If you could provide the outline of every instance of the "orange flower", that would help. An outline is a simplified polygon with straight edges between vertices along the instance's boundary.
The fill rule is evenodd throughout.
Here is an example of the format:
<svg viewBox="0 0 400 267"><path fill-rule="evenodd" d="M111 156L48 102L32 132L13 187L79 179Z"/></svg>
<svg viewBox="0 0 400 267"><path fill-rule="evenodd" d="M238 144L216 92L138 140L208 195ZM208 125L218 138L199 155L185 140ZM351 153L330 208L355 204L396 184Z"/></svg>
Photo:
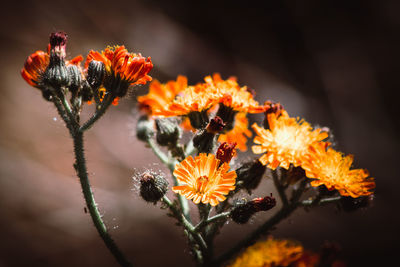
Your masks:
<svg viewBox="0 0 400 267"><path fill-rule="evenodd" d="M235 117L234 128L226 133L222 134L218 137L218 141L222 143L224 142L231 143L235 143L237 144L237 148L241 150L242 151L246 151L247 149L246 142L247 144L247 138L252 136L252 132L248 129L248 120L246 116L246 113L240 112L242 113L237 113Z"/></svg>
<svg viewBox="0 0 400 267"><path fill-rule="evenodd" d="M165 84L161 84L160 82L156 80L152 82L149 86L149 93L146 95L138 97L139 109L146 111L151 116L154 110L164 110L166 106L175 99L175 97L187 87L187 77L179 75L176 81L170 81Z"/></svg>
<svg viewBox="0 0 400 267"><path fill-rule="evenodd" d="M49 54L43 51L36 51L36 52L30 55L27 59L21 72L22 77L26 80L27 83L34 87L39 88L41 88L39 84L46 69L49 64L49 60L50 60Z"/></svg>
<svg viewBox="0 0 400 267"><path fill-rule="evenodd" d="M279 240L269 237L267 240L258 242L255 244L249 247L240 255L235 259L233 263L228 266L231 267L264 267L283 266L287 266L293 263L301 257L303 253L303 248L301 245L289 240Z"/></svg>
<svg viewBox="0 0 400 267"><path fill-rule="evenodd" d="M144 84L152 79L148 74L153 67L150 57L146 58L141 56L141 54L129 53L124 46L117 46L113 47L108 47L103 51L101 53L96 51L90 51L86 59L85 68L87 68L92 60L100 61L104 63L106 72L106 76L104 84L107 90L109 91L118 85L118 83L123 82L119 86L124 88L115 92L116 95L121 97L126 94L126 90L129 85Z"/></svg>
<svg viewBox="0 0 400 267"><path fill-rule="evenodd" d="M48 47L48 51L46 52L40 50L30 55L27 59L21 72L22 77L24 78L27 83L34 87L41 89L41 84L43 76L50 62L50 57L49 53L50 49L50 44ZM68 61L66 61L66 65L75 65L79 67L80 63L84 58L80 55Z"/></svg>
<svg viewBox="0 0 400 267"><path fill-rule="evenodd" d="M211 76L204 77L207 85L214 87L218 97L218 102L226 106L231 108L235 111L250 113L260 113L265 111L265 106L260 106L258 102L253 99L253 94L248 90L246 86L240 87L236 81L236 79L232 77L227 80L223 80L219 74L214 74L211 78Z"/></svg>
<svg viewBox="0 0 400 267"><path fill-rule="evenodd" d="M217 96L214 88L205 84L198 84L194 86L189 86L178 95L173 102L163 109L154 110L153 115L169 117L170 116L182 116L187 115L192 112L201 112L206 111L212 107L213 105L217 104Z"/></svg>
<svg viewBox="0 0 400 267"><path fill-rule="evenodd" d="M235 188L234 184L237 176L235 171L228 172L230 166L226 163L220 164L220 160L216 159L215 155L211 154L200 153L200 155L194 158L190 156L175 166L175 169L173 173L181 185L172 187L172 190L176 193L178 193L184 196L188 199L193 199L194 204L198 204L201 202L205 204L209 203L213 206L215 206L226 199L225 195Z"/></svg>
<svg viewBox="0 0 400 267"><path fill-rule="evenodd" d="M269 130L260 127L256 124L251 125L257 135L254 140L255 143L260 145L255 145L251 148L255 154L267 153L261 156L259 160L264 165L268 165L269 168L276 169L279 165L287 170L292 163L296 168L303 162L309 146L328 137L327 132L321 132L321 129L312 130L312 127L306 122L302 120L298 122L298 119L289 117L286 111L282 111L279 117L274 113L267 114L267 118L269 125Z"/></svg>
<svg viewBox="0 0 400 267"><path fill-rule="evenodd" d="M338 152L331 148L327 149L327 145L323 143L316 143L310 147L307 159L301 166L306 172L307 177L316 179L311 182L311 186L318 186L323 184L330 190L337 189L341 195L355 198L372 194L371 190L375 188L375 183L373 178L369 177L368 171L363 169L356 169L350 170L353 160L353 155L344 156L342 153Z"/></svg>

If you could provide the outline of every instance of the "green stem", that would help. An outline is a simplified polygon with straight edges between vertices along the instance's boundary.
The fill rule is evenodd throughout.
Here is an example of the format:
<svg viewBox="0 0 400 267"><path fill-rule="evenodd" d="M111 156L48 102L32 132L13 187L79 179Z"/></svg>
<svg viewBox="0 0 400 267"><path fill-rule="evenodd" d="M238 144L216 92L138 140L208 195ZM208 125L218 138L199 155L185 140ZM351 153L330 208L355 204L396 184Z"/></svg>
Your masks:
<svg viewBox="0 0 400 267"><path fill-rule="evenodd" d="M176 178L173 173L175 166L177 162L176 160L172 158L172 159L167 156L159 147L155 142L154 140L150 138L147 142L153 151L155 155L159 158L161 162L167 166L171 172L172 177L174 181L174 186L178 186L178 182ZM178 200L180 205L182 209L182 211L186 219L190 222L191 222L189 205L187 199L183 196L179 194L178 195Z"/></svg>
<svg viewBox="0 0 400 267"><path fill-rule="evenodd" d="M314 200L316 199L311 199L303 200L301 203L302 206L309 206L320 205L332 203L339 201L341 198L341 196L337 196L335 197L325 198Z"/></svg>
<svg viewBox="0 0 400 267"><path fill-rule="evenodd" d="M87 130L92 127L93 124L104 115L107 109L111 104L114 99L114 98L111 94L107 94L103 100L99 109L97 109L97 104L96 106L96 110L92 117L87 120L80 128L79 131L82 132L86 131Z"/></svg>
<svg viewBox="0 0 400 267"><path fill-rule="evenodd" d="M89 181L84 153L83 138L83 132L77 131L72 134L74 142L74 149L76 160L76 162L74 166L80 179L81 186L88 210L95 226L100 236L103 240L105 244L110 251L121 266L132 266L131 264L125 257L109 234L105 225L102 219L93 195Z"/></svg>

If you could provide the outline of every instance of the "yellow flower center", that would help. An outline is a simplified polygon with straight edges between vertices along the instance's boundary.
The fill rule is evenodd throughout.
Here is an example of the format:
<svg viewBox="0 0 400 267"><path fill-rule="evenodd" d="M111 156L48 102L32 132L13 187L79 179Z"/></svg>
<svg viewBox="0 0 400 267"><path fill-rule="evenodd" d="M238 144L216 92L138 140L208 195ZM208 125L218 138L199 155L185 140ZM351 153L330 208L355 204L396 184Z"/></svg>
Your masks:
<svg viewBox="0 0 400 267"><path fill-rule="evenodd" d="M206 175L202 175L204 176L201 176L196 179L195 188L196 192L203 193L204 193L206 187L209 181L208 177Z"/></svg>

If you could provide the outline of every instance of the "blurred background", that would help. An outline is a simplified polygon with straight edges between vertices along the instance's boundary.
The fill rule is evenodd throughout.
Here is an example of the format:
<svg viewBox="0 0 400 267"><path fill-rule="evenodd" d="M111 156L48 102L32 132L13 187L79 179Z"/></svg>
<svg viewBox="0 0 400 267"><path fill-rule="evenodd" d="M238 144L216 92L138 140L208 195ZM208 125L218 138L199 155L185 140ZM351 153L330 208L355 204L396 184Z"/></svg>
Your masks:
<svg viewBox="0 0 400 267"><path fill-rule="evenodd" d="M350 213L339 212L333 207L316 208L308 212L299 209L272 232L275 237L297 239L308 249L317 251L326 240L341 245L343 258L352 266L375 266L394 257L398 249L400 215L396 197L400 182L398 171L399 131L398 101L394 94L400 87L398 76L399 48L400 2L395 0L381 1L364 0L352 1L226 1L202 2L152 0L148 1L21 1L2 3L0 86L0 266L118 266L98 236L89 216L84 211L84 202L79 183L72 166L73 160L72 140L52 105L42 99L40 92L27 84L19 75L25 59L36 50L45 50L50 32L62 30L69 34L68 55L87 54L89 50L103 50L107 45L124 44L129 49L151 57L155 66L150 75L164 83L182 73L187 76L191 84L199 82L207 75L218 72L225 78L232 75L238 77L239 84L248 86L257 92L256 99L262 102L268 99L280 101L292 116L299 116L314 124L330 127L335 135L338 150L355 155L355 167L368 169L377 182L375 200L369 208ZM99 207L114 239L136 266L193 266L182 230L159 207L144 203L137 194L132 177L137 170L162 169L158 160L145 145L135 139L134 127L137 116L135 96L147 93L147 86L142 86L121 101L119 106L111 108L86 136L86 149L90 178ZM216 243L217 254L222 253L271 215L266 212L255 217L249 225L239 226L231 223L224 228ZM273 193L270 181L265 180L254 196ZM85 107L86 118L93 107ZM260 122L261 116L253 119Z"/></svg>

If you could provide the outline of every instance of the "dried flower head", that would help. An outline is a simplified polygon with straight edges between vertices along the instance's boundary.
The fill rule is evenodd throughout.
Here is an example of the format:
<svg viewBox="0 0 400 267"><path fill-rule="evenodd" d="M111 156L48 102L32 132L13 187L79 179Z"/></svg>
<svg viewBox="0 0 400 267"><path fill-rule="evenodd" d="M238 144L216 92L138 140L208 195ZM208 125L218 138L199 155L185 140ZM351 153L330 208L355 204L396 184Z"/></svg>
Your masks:
<svg viewBox="0 0 400 267"><path fill-rule="evenodd" d="M216 157L218 159L223 163L229 163L231 160L236 154L237 153L235 147L236 147L236 143L231 143L223 142L219 147L217 150Z"/></svg>
<svg viewBox="0 0 400 267"><path fill-rule="evenodd" d="M299 259L303 253L304 249L301 245L293 241L287 240L279 240L269 237L267 240L258 242L255 244L247 248L242 254L237 257L233 263L228 266L233 267L262 267L283 266L287 266L292 263Z"/></svg>
<svg viewBox="0 0 400 267"><path fill-rule="evenodd" d="M181 185L173 187L172 190L176 193L178 193L184 196L188 199L193 199L194 204L198 204L201 202L205 204L209 203L213 206L215 206L226 199L225 195L235 188L236 176L235 171L228 172L230 166L226 163L220 164L220 160L216 159L215 155L202 153L194 158L190 156L175 166L175 169L173 173Z"/></svg>
<svg viewBox="0 0 400 267"><path fill-rule="evenodd" d="M257 145L253 145L252 149L255 154L267 153L261 156L259 160L265 165L272 169L276 169L279 166L288 169L291 163L296 167L302 163L308 151L308 147L314 143L319 142L328 137L328 134L318 129L313 130L310 124L302 120L298 122L298 119L289 117L286 111L282 111L282 113L279 117L274 113L267 114L267 117L270 129L267 130L260 127L256 124L253 124L252 128L254 129L257 135L254 140Z"/></svg>
<svg viewBox="0 0 400 267"><path fill-rule="evenodd" d="M306 177L316 179L311 182L311 186L318 186L323 184L330 190L336 189L342 196L350 196L354 198L370 195L373 193L372 191L375 187L374 179L370 177L368 171L363 169L350 169L353 162L353 155L344 156L342 153L338 152L331 148L327 148L327 145L323 143L317 143L311 146L310 146L308 155L306 159L302 164L302 168L306 171Z"/></svg>

